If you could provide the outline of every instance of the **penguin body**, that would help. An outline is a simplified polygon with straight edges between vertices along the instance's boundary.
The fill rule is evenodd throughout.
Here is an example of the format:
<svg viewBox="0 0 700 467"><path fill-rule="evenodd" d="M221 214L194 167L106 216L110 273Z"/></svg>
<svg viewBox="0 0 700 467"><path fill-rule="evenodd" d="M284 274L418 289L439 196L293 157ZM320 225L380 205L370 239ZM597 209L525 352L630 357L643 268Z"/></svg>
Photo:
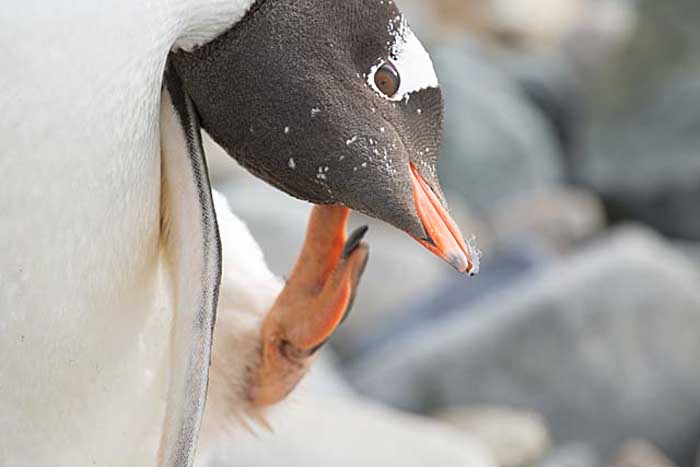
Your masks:
<svg viewBox="0 0 700 467"><path fill-rule="evenodd" d="M198 20L210 34L218 34L217 21L225 21L227 27L241 16L250 2L199 2L191 7L185 2L125 2L102 4L86 2L15 2L3 9L0 42L7 51L0 77L4 114L0 121L3 143L0 159L5 181L0 186L0 276L1 380L14 383L0 385L0 426L7 435L0 440L0 457L4 465L98 465L102 466L157 465L173 369L189 356L187 350L173 348L171 337L177 306L169 271L165 270L161 226L162 208L161 97L166 59L179 37L187 38L190 25ZM200 283L198 270L189 271L192 283ZM178 422L185 434L195 429L184 421ZM200 412L204 401L200 390L195 404ZM209 366L206 353L199 368Z"/></svg>
<svg viewBox="0 0 700 467"><path fill-rule="evenodd" d="M189 0L144 2L132 0L121 2L17 2L6 5L0 18L0 43L3 47L0 171L0 298L0 425L0 459L7 465L192 466L204 414L213 330L219 297L260 289L257 305L239 304L257 316L272 305L281 286L258 256L243 253L234 245L250 243L245 230L219 226L201 145L200 124L247 169L290 194L316 203L343 205L379 217L400 228L463 271L474 270L469 249L447 215L435 173L440 134L441 100L430 61L391 2L368 1ZM239 238L220 238L220 231L238 232ZM251 349L234 349L242 360ZM226 278L251 277L251 283ZM391 73L406 72L399 81Z"/></svg>

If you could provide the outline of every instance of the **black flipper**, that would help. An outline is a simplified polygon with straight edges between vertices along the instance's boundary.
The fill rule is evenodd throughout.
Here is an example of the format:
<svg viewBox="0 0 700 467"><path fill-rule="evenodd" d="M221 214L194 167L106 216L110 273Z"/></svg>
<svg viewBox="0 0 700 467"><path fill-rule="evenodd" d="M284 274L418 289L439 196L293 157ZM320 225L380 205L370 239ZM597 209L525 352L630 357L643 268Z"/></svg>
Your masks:
<svg viewBox="0 0 700 467"><path fill-rule="evenodd" d="M162 214L162 242L173 288L171 292L174 305L170 373L166 414L159 455L159 465L165 467L190 467L194 461L199 431L205 407L212 341L221 275L221 245L209 178L203 150L198 116L192 102L184 91L176 74L169 65L166 73L161 108Z"/></svg>

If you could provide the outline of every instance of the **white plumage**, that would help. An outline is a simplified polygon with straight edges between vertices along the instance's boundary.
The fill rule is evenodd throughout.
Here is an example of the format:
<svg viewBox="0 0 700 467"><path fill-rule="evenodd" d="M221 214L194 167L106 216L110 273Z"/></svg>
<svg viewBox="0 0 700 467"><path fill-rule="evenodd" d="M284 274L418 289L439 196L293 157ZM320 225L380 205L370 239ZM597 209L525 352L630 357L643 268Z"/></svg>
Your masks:
<svg viewBox="0 0 700 467"><path fill-rule="evenodd" d="M235 1L182 0L145 2L133 0L118 2L3 2L0 18L0 45L4 61L0 78L0 141L0 174L0 329L0 463L4 466L157 466L174 363L183 357L172 345L176 293L164 254L161 227L162 178L167 171L167 158L161 158L161 96L163 72L168 52L174 47L188 47L209 40L241 18L253 0ZM219 316L229 333L239 330L242 336L252 333L282 287L280 281L267 270L260 251L244 225L231 214L221 199L217 205L223 244L223 278ZM235 380L244 358L212 374L212 378ZM233 351L244 353L245 340L223 335L218 344L243 346ZM220 421L207 416L203 433L211 437ZM212 392L209 408L217 410L218 394ZM187 231L179 231L181 246L188 247Z"/></svg>

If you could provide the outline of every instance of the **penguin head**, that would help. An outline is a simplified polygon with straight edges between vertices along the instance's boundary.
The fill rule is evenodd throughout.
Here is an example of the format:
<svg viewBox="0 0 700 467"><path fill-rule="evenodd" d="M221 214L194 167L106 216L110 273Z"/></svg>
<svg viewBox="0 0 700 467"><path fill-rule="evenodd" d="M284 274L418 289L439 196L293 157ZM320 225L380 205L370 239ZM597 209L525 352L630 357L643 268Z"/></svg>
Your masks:
<svg viewBox="0 0 700 467"><path fill-rule="evenodd" d="M339 1L313 0L257 0L240 21L212 41L189 50L175 50L170 57L171 65L198 112L202 128L248 171L292 196L318 204L340 204L374 217L403 230L462 272L475 272L477 259L450 217L437 176L443 109L441 93L431 59L392 0L361 0Z"/></svg>

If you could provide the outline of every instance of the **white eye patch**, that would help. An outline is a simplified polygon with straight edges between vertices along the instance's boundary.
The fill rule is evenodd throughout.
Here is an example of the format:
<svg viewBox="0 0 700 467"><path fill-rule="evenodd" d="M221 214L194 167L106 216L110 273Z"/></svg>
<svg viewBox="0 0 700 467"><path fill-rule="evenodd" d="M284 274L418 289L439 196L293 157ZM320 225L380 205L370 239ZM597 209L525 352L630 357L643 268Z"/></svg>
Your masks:
<svg viewBox="0 0 700 467"><path fill-rule="evenodd" d="M395 37L391 55L388 59L380 58L377 64L372 67L367 76L367 81L370 87L376 92L387 99L393 101L400 101L407 98L412 93L425 89L438 87L438 79L430 56L408 25L405 18L401 18L400 26L390 33ZM391 62L397 70L400 77L400 85L398 91L392 96L387 96L380 91L375 83L375 74L387 61Z"/></svg>

